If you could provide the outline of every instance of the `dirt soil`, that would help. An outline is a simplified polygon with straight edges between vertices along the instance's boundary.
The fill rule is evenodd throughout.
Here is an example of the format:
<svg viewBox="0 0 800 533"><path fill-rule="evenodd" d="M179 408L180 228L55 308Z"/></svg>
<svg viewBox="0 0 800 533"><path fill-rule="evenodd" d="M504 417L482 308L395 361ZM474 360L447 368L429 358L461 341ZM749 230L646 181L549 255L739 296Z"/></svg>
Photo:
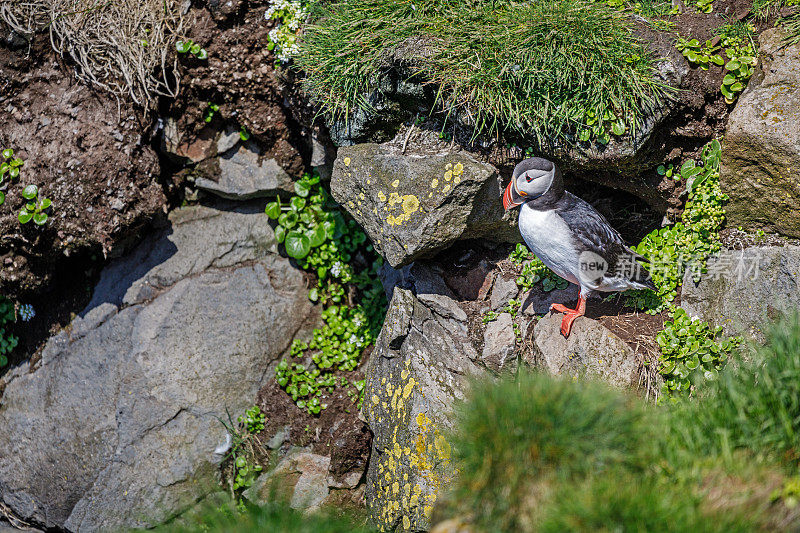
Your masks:
<svg viewBox="0 0 800 533"><path fill-rule="evenodd" d="M159 181L159 157L150 145L150 126L136 109L78 83L71 77L69 65L60 64L46 35L40 35L28 46L17 41L15 49L4 38L0 51L0 146L13 149L24 162L19 178L11 180L7 174L0 187L5 194L5 202L0 208L0 294L20 302L33 304L38 315L29 324L15 329L20 338L20 346L12 356L12 362L29 356L49 333L68 322L71 313L81 308L88 300L95 277L105 259L122 253L137 241L150 225L162 219L166 211L166 199ZM48 222L40 227L32 222L22 225L16 217L25 202L21 194L24 187L32 184L39 187L40 196L52 199Z"/></svg>
<svg viewBox="0 0 800 533"><path fill-rule="evenodd" d="M365 422L359 419L358 396L353 386L337 387L331 392L324 392L320 400L329 406L318 415L313 415L297 407L290 397L277 383L274 379L269 379L267 383L258 393L256 403L266 415L265 429L260 435L261 439L266 442L279 432L288 429L288 435L280 447L280 451L285 452L292 447L310 447L314 453L331 457L330 474L338 481L347 473L358 470L365 471L370 452L371 434ZM350 372L336 372L337 379L344 378L352 383L364 378L364 370L372 349L368 348L362 356L362 362L357 370Z"/></svg>
<svg viewBox="0 0 800 533"><path fill-rule="evenodd" d="M194 22L187 36L207 50L209 59L202 61L190 56L180 58L181 81L181 94L176 101L163 102L162 115L174 118L181 133L189 144L202 137L207 130L222 130L226 124L245 127L262 149L263 158L274 158L283 169L293 177L299 177L308 167L311 156L310 133L326 138L320 128L311 126L314 115L312 108L301 99L291 72L276 66L274 54L267 50L268 34L275 22L263 19L269 2L233 0L225 2L209 0L206 7L193 7L190 14ZM202 120L210 103L220 106L209 124Z"/></svg>

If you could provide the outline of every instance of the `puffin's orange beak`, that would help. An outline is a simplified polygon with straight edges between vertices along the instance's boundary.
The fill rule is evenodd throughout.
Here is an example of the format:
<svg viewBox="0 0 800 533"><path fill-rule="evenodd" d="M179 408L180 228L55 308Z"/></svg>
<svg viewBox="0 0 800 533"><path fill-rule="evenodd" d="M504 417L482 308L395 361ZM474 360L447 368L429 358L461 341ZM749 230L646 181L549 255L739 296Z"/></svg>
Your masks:
<svg viewBox="0 0 800 533"><path fill-rule="evenodd" d="M518 194L514 185L514 181L513 179L507 186L503 195L503 205L505 210L517 207L523 203L523 195Z"/></svg>

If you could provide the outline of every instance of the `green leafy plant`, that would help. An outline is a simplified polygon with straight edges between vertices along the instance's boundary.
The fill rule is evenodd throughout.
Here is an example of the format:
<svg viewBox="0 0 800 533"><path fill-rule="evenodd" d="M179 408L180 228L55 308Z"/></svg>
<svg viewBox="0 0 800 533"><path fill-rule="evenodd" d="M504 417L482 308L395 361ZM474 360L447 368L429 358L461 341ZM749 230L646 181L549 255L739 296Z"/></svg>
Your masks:
<svg viewBox="0 0 800 533"><path fill-rule="evenodd" d="M20 173L20 168L24 165L24 161L20 158L14 157L14 153L13 149L8 148L1 151L0 154L3 156L0 159L0 184L2 184L4 178L7 174L11 180L18 177ZM5 193L0 190L0 206L5 202Z"/></svg>
<svg viewBox="0 0 800 533"><path fill-rule="evenodd" d="M525 244L521 243L517 243L515 248L508 257L513 262L517 264L522 264L532 256L532 254Z"/></svg>
<svg viewBox="0 0 800 533"><path fill-rule="evenodd" d="M611 109L604 109L600 111L586 110L582 121L583 125L578 128L578 140L583 141L588 141L594 138L599 144L606 144L610 141L611 135L620 136L624 135L627 129L624 121L617 118L616 114Z"/></svg>
<svg viewBox="0 0 800 533"><path fill-rule="evenodd" d="M208 55L207 51L198 44L193 42L194 41L190 39L176 41L176 47L177 53L184 54L189 54L193 55L198 59L203 60L207 59Z"/></svg>
<svg viewBox="0 0 800 533"><path fill-rule="evenodd" d="M676 180L680 179L680 175L674 173L674 168L672 164L665 165L663 164L657 167L657 171L658 175L669 177L667 178L675 177Z"/></svg>
<svg viewBox="0 0 800 533"><path fill-rule="evenodd" d="M510 299L503 307L501 311L509 313L512 317L516 317L521 306L521 302L515 299Z"/></svg>
<svg viewBox="0 0 800 533"><path fill-rule="evenodd" d="M251 135L245 126L241 126L239 132L239 136L241 141L246 141L250 139Z"/></svg>
<svg viewBox="0 0 800 533"><path fill-rule="evenodd" d="M22 196L28 201L18 214L18 219L20 223L25 224L32 220L37 225L42 226L48 221L48 215L45 211L51 207L52 201L48 198L39 196L39 188L35 185L27 185L22 192Z"/></svg>
<svg viewBox="0 0 800 533"><path fill-rule="evenodd" d="M18 344L18 338L8 330L9 324L15 321L15 309L14 305L9 299L0 296L0 369L8 364L8 356Z"/></svg>
<svg viewBox="0 0 800 533"><path fill-rule="evenodd" d="M219 110L219 105L211 103L208 103L207 107L204 113L204 120L206 123L210 123L215 115Z"/></svg>
<svg viewBox="0 0 800 533"><path fill-rule="evenodd" d="M499 314L492 310L490 310L483 314L482 320L483 324L487 324L487 323L495 321L498 318Z"/></svg>
<svg viewBox="0 0 800 533"><path fill-rule="evenodd" d="M711 381L717 378L719 372L725 364L731 352L741 340L737 338L722 339L722 327L713 328L705 322L691 317L681 308L676 308L672 313L672 320L666 322L663 330L657 334L656 341L661 351L659 359L660 366L659 371L664 378L662 394L673 399L689 393L696 382L700 379Z"/></svg>
<svg viewBox="0 0 800 533"><path fill-rule="evenodd" d="M667 308L675 298L678 287L682 281L686 269L691 266L695 279L699 279L709 256L720 249L719 232L725 218L724 204L728 199L719 187L719 167L721 148L719 141L713 140L701 151L701 164L697 165L694 161L687 161L680 167L680 176L687 178L688 199L680 222L654 231L647 235L634 249L649 261L648 269L656 286L657 291L627 291L627 303L634 307L655 313Z"/></svg>
<svg viewBox="0 0 800 533"><path fill-rule="evenodd" d="M307 359L310 354L311 364L283 360L275 371L277 380L299 407L317 415L328 406L322 400L324 392L330 392L339 385L333 373L340 371L354 371L358 365L364 348L373 343L381 327L386 306L385 295L378 272L382 262L356 221L346 219L338 206L321 186L319 175L305 175L295 185L296 195L285 202L279 198L266 206L266 214L277 223L275 234L278 241L283 243L288 255L296 259L299 266L315 274L318 282L309 291L309 299L325 306L322 315L323 327L315 329L309 342L293 341L290 354L293 359Z"/></svg>
<svg viewBox="0 0 800 533"><path fill-rule="evenodd" d="M724 67L726 72L721 87L721 91L727 104L732 104L744 89L748 81L753 74L757 61L757 55L752 37L753 27L749 25L727 25L722 28L720 45L725 48L725 54L728 59Z"/></svg>
<svg viewBox="0 0 800 533"><path fill-rule="evenodd" d="M695 7L698 12L707 14L713 11L713 0L696 0L694 3Z"/></svg>
<svg viewBox="0 0 800 533"><path fill-rule="evenodd" d="M245 411L245 414L238 417L238 422L243 425L248 432L252 434L257 434L264 430L266 417L256 404Z"/></svg>
<svg viewBox="0 0 800 533"><path fill-rule="evenodd" d="M541 260L534 256L529 262L524 265L522 271L516 280L517 285L524 290L530 290L536 283L541 282L542 289L548 292L558 289L561 290L567 288L569 283L552 272Z"/></svg>
<svg viewBox="0 0 800 533"><path fill-rule="evenodd" d="M689 62L695 66L699 66L702 70L708 70L711 64L722 66L725 64L724 58L717 53L720 49L719 44L713 44L712 40L708 40L701 44L697 39L687 39L683 37L679 37L676 43L676 47Z"/></svg>
<svg viewBox="0 0 800 533"><path fill-rule="evenodd" d="M263 430L263 421L259 421L258 415L253 409L261 410L255 406L238 418L238 425L233 423L229 412L227 422L220 419L230 438L230 448L224 459L229 462L229 472L228 483L232 496L251 486L257 477L264 468L256 462L257 451L263 451L264 447L258 437L256 431L250 431L249 421L255 423L253 429L257 428L260 423Z"/></svg>

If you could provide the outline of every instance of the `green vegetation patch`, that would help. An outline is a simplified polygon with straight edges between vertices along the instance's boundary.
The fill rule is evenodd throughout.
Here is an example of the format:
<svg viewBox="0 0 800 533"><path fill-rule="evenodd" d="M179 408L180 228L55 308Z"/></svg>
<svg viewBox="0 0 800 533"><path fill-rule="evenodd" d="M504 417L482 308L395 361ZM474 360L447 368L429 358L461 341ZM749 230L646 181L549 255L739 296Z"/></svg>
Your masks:
<svg viewBox="0 0 800 533"><path fill-rule="evenodd" d="M276 381L292 398L296 405L312 414L318 414L328 406L321 400L325 392L332 392L334 388L351 386L351 395L360 398L364 383L335 376L338 371L352 371L357 368L363 350L372 343L381 329L386 307L386 298L378 273L382 261L356 221L346 219L339 207L321 186L319 175L306 175L295 183L295 194L287 203L278 198L266 206L266 214L277 223L275 234L278 242L283 244L287 255L295 259L300 267L317 275L317 284L310 289L308 298L326 307L322 312L323 326L314 330L310 342L295 340L291 347L290 358L282 361L276 369Z"/></svg>
<svg viewBox="0 0 800 533"><path fill-rule="evenodd" d="M536 2L519 2L508 0L437 0L429 2L409 2L405 0L344 0L318 5L312 12L315 23L307 27L296 62L306 73L305 87L325 111L338 118L345 117L357 108L369 108L367 96L379 89L381 75L390 65L389 57L401 58L409 69L409 76L438 87L439 100L447 114L462 110L474 123L476 132L511 129L542 141L573 134L583 139L592 137L602 142L634 128L645 107L656 105L668 89L653 78L653 60L631 31L631 18L606 4L585 0L544 0Z"/></svg>

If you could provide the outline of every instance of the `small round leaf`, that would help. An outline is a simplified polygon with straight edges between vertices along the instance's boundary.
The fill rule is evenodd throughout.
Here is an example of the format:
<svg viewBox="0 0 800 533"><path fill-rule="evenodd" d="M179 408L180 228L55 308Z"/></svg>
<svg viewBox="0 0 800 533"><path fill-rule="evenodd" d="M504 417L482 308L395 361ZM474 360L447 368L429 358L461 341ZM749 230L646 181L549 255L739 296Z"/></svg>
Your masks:
<svg viewBox="0 0 800 533"><path fill-rule="evenodd" d="M309 238L305 234L293 231L286 234L285 245L287 253L290 257L297 259L305 257L310 251L311 247Z"/></svg>
<svg viewBox="0 0 800 533"><path fill-rule="evenodd" d="M31 200L35 199L38 195L38 187L35 185L29 185L24 188L22 192L22 196L27 199Z"/></svg>
<svg viewBox="0 0 800 533"><path fill-rule="evenodd" d="M40 212L41 213L36 213L33 215L33 219L34 223L40 226L45 224L46 223L48 219L48 215L46 213Z"/></svg>

